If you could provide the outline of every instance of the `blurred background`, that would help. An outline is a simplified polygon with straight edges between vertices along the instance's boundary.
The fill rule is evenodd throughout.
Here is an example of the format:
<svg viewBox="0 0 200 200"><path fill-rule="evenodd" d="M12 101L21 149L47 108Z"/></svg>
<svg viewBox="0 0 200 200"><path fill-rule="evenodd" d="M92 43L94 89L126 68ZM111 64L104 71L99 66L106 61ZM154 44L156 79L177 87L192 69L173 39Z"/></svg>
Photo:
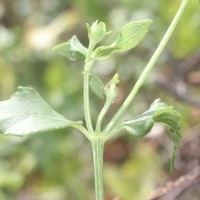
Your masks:
<svg viewBox="0 0 200 200"><path fill-rule="evenodd" d="M113 30L112 34L106 39L105 44L110 44L116 36L121 27L129 21L151 18L154 22L147 36L137 48L122 54L115 54L112 58L96 63L93 72L102 78L105 83L118 71L120 78L119 95L104 122L106 124L129 92L150 58L166 30L177 9L180 4L181 0L155 0L149 1L139 0L59 0L0 0L0 100L6 100L16 91L18 85L25 86L33 86L54 109L71 120L83 120L82 83L83 62L71 62L53 53L52 47L71 38L74 34L86 47L88 43L85 22L91 23L97 19L106 22L108 31ZM150 134L143 139L139 139L122 132L119 137L114 138L106 144L104 157L105 161L104 171L105 193L105 200L119 199L126 200L144 200L149 199L160 200L187 199L198 200L200 195L200 174L199 170L200 152L199 147L200 141L200 4L196 1L191 1L176 31L156 65L132 104L123 118L130 119L148 109L149 105L158 97L167 103L173 105L182 115L181 125L183 137L177 157L174 173L169 175L169 166L173 143L167 136L170 132L161 125L155 126ZM90 144L82 134L70 128L60 131L33 135L29 137L21 138L0 136L0 200L94 200L93 166ZM92 114L94 122L102 106L103 102L91 94Z"/></svg>

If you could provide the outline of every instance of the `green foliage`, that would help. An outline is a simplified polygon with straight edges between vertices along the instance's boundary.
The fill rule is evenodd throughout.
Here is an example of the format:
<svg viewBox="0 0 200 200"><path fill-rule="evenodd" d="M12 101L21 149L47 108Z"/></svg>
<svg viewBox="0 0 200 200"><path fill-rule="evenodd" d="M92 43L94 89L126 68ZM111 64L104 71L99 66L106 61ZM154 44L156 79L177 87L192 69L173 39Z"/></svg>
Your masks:
<svg viewBox="0 0 200 200"><path fill-rule="evenodd" d="M134 119L129 121L125 121L123 124L125 129L130 133L136 136L140 137L144 136L151 131L152 128L155 123L160 123L168 125L173 132L178 135L179 135L180 131L180 114L171 106L170 106L160 101L162 100L158 99L153 102L148 110Z"/></svg>
<svg viewBox="0 0 200 200"><path fill-rule="evenodd" d="M122 27L118 37L117 38L111 45L107 46L101 46L95 49L94 53L93 54L94 59L99 60L105 59L111 56L111 54L115 53L116 52L124 52L129 50L135 47L139 44L139 42L143 40L149 28L152 23L152 21L148 19L144 20L131 22ZM54 48L54 51L61 55L66 57L71 60L75 60L84 59L87 54L87 50L79 41L76 36L73 36L68 42L60 44ZM105 23L96 21L96 22L93 23L91 27L87 23L88 34L89 40L91 44L95 45L101 42L110 32L106 32L106 27Z"/></svg>
<svg viewBox="0 0 200 200"><path fill-rule="evenodd" d="M116 97L117 97L118 93L118 86L120 81L119 80L119 75L118 73L114 75L112 79L108 82L104 89L105 90L106 100L109 103L107 104L112 104Z"/></svg>
<svg viewBox="0 0 200 200"><path fill-rule="evenodd" d="M134 22L134 21L127 24L123 27L122 28L117 39L109 46L102 46L98 48L94 51L94 58L98 60L105 59L110 56L111 56L112 53L119 52L123 52L131 49L135 47L139 44L139 42L143 40L145 36L148 31L148 29L152 23L152 21L147 19L146 20L138 21Z"/></svg>
<svg viewBox="0 0 200 200"><path fill-rule="evenodd" d="M73 36L69 41L61 44L55 47L54 48L53 50L57 53L69 59L70 60L84 60L87 53L87 49L82 45L76 36Z"/></svg>
<svg viewBox="0 0 200 200"><path fill-rule="evenodd" d="M170 130L173 134L174 145L174 149L171 162L170 168L170 172L174 171L173 170L176 153L177 149L178 151L179 141L181 137L180 132L180 114L171 106L170 106L160 101L162 100L158 99L153 102L148 110L134 119L123 123L125 129L131 134L141 137L149 133L155 123L161 123L166 125L169 126Z"/></svg>
<svg viewBox="0 0 200 200"><path fill-rule="evenodd" d="M0 102L0 133L18 136L22 136L33 133L48 131L64 128L70 126L75 128L82 132L91 142L93 149L94 168L96 192L96 199L100 200L104 200L103 185L103 147L107 139L116 134L123 128L134 135L143 136L147 134L151 129L154 123L163 123L169 126L172 130L173 139L175 140L175 145L172 158L172 164L174 162L176 151L178 147L180 136L179 124L180 116L173 108L157 100L151 105L150 109L133 120L117 124L119 119L126 110L132 101L154 65L175 28L182 15L186 5L182 4L182 6L163 39L141 75L130 93L117 112L104 129L102 127L102 120L118 94L119 75L116 73L106 86L99 78L91 73L91 70L95 61L107 58L116 52L125 52L137 46L143 40L152 22L150 19L128 23L122 28L116 40L110 46L101 46L95 47L111 32L107 32L105 23L96 21L91 26L87 25L89 41L88 49L82 45L75 35L68 41L55 47L54 51L66 57L70 60L84 60L85 64L83 74L84 78L83 91L84 110L86 127L82 126L82 121L73 122L65 118L56 112L48 105L44 102L40 96L34 89L19 87L18 91L9 100ZM103 99L105 103L97 119L96 130L94 127L94 121L91 116L90 105L89 87L98 96ZM19 178L19 188L24 180ZM48 27L55 27L53 23ZM52 148L48 142L48 148ZM190 1L185 0L184 3ZM47 38L50 40L55 38ZM29 77L32 77L31 72Z"/></svg>
<svg viewBox="0 0 200 200"><path fill-rule="evenodd" d="M90 42L93 43L97 44L101 42L105 37L105 36L109 34L111 32L106 32L106 26L104 22L102 22L98 23L98 19L97 21L93 23L91 27L90 26L89 24L86 24L88 32L88 37Z"/></svg>
<svg viewBox="0 0 200 200"><path fill-rule="evenodd" d="M89 78L90 84L89 82L91 90L91 91L100 98L103 99L105 98L104 85L102 81L96 76L92 74L91 73Z"/></svg>
<svg viewBox="0 0 200 200"><path fill-rule="evenodd" d="M68 120L53 110L50 106L45 103L37 92L32 88L19 87L18 90L9 100L0 102L0 111L1 115L0 122L0 133L5 134L19 136L23 136L28 134L47 131L64 128L70 126L79 129L91 141L93 149L93 155L95 170L96 199L100 200L104 200L102 176L103 150L104 143L107 139L100 136L105 135L110 135L115 129L105 131L101 131L102 120L118 94L119 75L117 72L105 87L103 83L99 78L91 73L91 69L95 60L105 59L115 52L123 52L131 49L137 46L141 40L145 37L149 27L153 22L150 20L141 20L143 21L131 22L129 23L122 28L118 37L111 46L102 46L95 48L96 45L102 41L109 32L106 32L106 25L102 22L98 23L98 21L94 22L91 27L87 24L89 43L88 50L81 44L76 36L74 36L67 42L59 45L54 48L54 51L66 57L71 60L85 59L84 73L84 107L86 124L87 130L82 126L82 122L75 122ZM180 115L173 108L158 100L156 100L150 107L150 109L133 120L124 122L123 126L128 132L138 136L143 136L147 134L156 122L167 124L175 133L175 145L172 158L171 170L173 169L176 152L180 137L180 129L179 125ZM89 85L94 94L95 94L102 99L106 98L105 104L97 119L96 130L93 132L93 126L91 121L89 99ZM121 109L123 109L128 106L140 87L136 85L136 90L134 87ZM111 121L111 127L114 125L117 118L115 116ZM123 110L119 110L119 116L122 114ZM146 70L145 78L150 70Z"/></svg>
<svg viewBox="0 0 200 200"><path fill-rule="evenodd" d="M19 87L17 92L8 100L0 102L0 133L7 135L23 136L28 134L42 132L51 130L64 128L70 126L76 125L80 125L82 122L75 122L68 120L59 114L54 111L40 96L33 88L23 87Z"/></svg>

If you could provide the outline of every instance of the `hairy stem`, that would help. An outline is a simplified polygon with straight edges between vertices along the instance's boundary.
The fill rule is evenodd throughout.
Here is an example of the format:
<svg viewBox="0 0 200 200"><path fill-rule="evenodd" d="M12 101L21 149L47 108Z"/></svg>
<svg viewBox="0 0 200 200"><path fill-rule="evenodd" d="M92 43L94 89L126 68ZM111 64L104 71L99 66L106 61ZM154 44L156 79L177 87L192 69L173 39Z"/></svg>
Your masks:
<svg viewBox="0 0 200 200"><path fill-rule="evenodd" d="M105 130L106 133L108 133L115 124L119 118L124 112L128 107L133 100L138 91L148 75L153 67L155 63L158 59L175 29L177 25L180 20L182 15L186 8L190 0L183 0L174 18L164 36L153 55L150 60L146 66L144 70L137 81L129 95L126 99L113 118L107 126Z"/></svg>
<svg viewBox="0 0 200 200"><path fill-rule="evenodd" d="M85 128L81 125L72 125L72 127L73 127L81 132L90 140L91 136Z"/></svg>
<svg viewBox="0 0 200 200"><path fill-rule="evenodd" d="M88 50L88 51L85 63L84 70L84 83L83 90L84 108L84 112L85 116L86 124L88 130L92 135L94 132L94 130L92 124L90 108L89 87L89 77L91 68L94 62L95 61L91 59L91 55L93 50L95 46L95 44L90 43Z"/></svg>
<svg viewBox="0 0 200 200"><path fill-rule="evenodd" d="M98 117L96 125L96 129L95 132L100 133L101 131L101 129L102 121L109 108L110 108L111 102L107 101L106 101Z"/></svg>
<svg viewBox="0 0 200 200"><path fill-rule="evenodd" d="M101 138L97 137L98 138L94 138L93 142L92 140L93 159L94 167L95 185L96 200L104 200L104 196L103 181L103 158L104 142Z"/></svg>
<svg viewBox="0 0 200 200"><path fill-rule="evenodd" d="M84 73L84 90L83 94L84 98L84 109L86 124L87 128L90 133L93 133L94 132L93 129L91 117L90 107L89 96L89 70L85 70Z"/></svg>

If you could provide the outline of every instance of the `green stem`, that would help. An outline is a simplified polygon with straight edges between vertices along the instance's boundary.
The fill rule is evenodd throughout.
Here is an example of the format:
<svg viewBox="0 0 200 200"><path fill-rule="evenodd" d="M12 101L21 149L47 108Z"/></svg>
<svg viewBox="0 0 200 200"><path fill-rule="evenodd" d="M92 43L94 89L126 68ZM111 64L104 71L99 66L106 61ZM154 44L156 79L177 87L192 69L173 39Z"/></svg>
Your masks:
<svg viewBox="0 0 200 200"><path fill-rule="evenodd" d="M116 134L120 132L120 131L124 129L123 124L121 124L109 132L109 134L106 134L105 137L105 141L106 141L112 137L112 136L116 136Z"/></svg>
<svg viewBox="0 0 200 200"><path fill-rule="evenodd" d="M94 132L92 124L91 115L90 108L89 93L89 70L85 70L84 73L84 90L83 94L84 100L84 109L86 124L87 128L90 133L93 133Z"/></svg>
<svg viewBox="0 0 200 200"><path fill-rule="evenodd" d="M90 140L91 138L91 136L87 130L81 125L72 125L72 127L73 127L81 132Z"/></svg>
<svg viewBox="0 0 200 200"><path fill-rule="evenodd" d="M93 158L94 168L95 186L96 200L104 200L104 196L103 181L103 158L104 142L105 141L98 137L95 137L93 141L92 142Z"/></svg>
<svg viewBox="0 0 200 200"><path fill-rule="evenodd" d="M128 97L126 99L113 118L107 126L105 130L106 133L108 133L115 124L119 118L124 112L128 107L133 100L138 91L148 75L153 67L155 63L158 59L160 55L165 47L173 32L181 18L181 17L187 6L190 0L183 0L174 18L164 36L150 60L146 66L144 70L134 86Z"/></svg>
<svg viewBox="0 0 200 200"><path fill-rule="evenodd" d="M100 133L101 131L101 129L102 121L105 115L110 107L111 103L110 101L106 101L98 117L96 125L96 130L95 131L96 133Z"/></svg>
<svg viewBox="0 0 200 200"><path fill-rule="evenodd" d="M84 105L84 109L86 124L88 130L92 135L94 132L94 130L92 124L90 108L89 87L89 77L91 68L94 62L95 61L91 59L91 55L93 50L95 46L95 44L91 44L91 42L88 48L88 51L85 63L84 70L84 83L83 90Z"/></svg>

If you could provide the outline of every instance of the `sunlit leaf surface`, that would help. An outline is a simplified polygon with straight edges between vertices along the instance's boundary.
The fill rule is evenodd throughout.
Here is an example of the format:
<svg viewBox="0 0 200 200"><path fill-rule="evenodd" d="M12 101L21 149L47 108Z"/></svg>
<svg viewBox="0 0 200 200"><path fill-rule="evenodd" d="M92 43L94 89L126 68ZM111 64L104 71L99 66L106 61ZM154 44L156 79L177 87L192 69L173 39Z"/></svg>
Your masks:
<svg viewBox="0 0 200 200"><path fill-rule="evenodd" d="M70 126L77 125L81 124L81 122L75 122L68 120L53 110L40 96L33 88L25 87L18 87L18 91L8 100L0 102L0 133L7 135L11 135L22 136L33 133L41 132L51 130L58 129Z"/></svg>
<svg viewBox="0 0 200 200"><path fill-rule="evenodd" d="M142 41L148 31L149 28L152 23L152 21L148 19L144 19L146 20L136 21L134 21L129 23L122 27L122 28L117 39L114 42L114 43L109 46L102 46L96 49L94 53L95 58L98 60L104 59L110 56L111 56L112 53L119 52L123 52L131 49L135 47L139 44L140 41Z"/></svg>

